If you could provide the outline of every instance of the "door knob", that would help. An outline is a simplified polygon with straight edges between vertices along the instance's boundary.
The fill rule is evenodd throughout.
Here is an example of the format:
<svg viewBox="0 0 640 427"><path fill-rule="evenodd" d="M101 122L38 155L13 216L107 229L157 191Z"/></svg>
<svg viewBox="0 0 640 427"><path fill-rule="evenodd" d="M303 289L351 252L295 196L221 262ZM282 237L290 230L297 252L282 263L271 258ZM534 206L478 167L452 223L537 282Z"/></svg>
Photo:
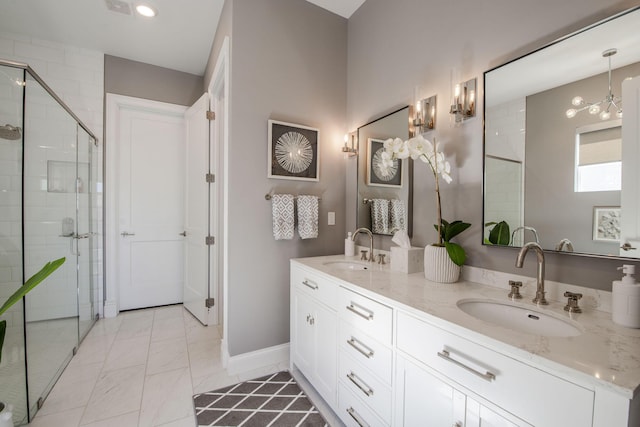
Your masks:
<svg viewBox="0 0 640 427"><path fill-rule="evenodd" d="M631 246L631 244L627 242L628 243L624 243L621 247L624 251L635 250L636 248Z"/></svg>
<svg viewBox="0 0 640 427"><path fill-rule="evenodd" d="M131 236L135 236L135 233L130 233L125 231L121 233L121 236L126 237Z"/></svg>

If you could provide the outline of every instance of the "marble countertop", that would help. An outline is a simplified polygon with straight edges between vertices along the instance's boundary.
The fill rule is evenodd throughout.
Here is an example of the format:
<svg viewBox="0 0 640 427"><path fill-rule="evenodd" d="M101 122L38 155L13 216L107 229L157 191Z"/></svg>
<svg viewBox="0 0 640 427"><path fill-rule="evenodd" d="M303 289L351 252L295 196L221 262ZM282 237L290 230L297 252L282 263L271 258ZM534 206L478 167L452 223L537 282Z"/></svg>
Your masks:
<svg viewBox="0 0 640 427"><path fill-rule="evenodd" d="M631 399L640 388L640 329L632 329L619 326L612 322L610 313L583 307L583 313L573 314L563 311L564 302L551 301L549 306L539 307L526 297L516 303L540 311L550 311L557 315L574 320L585 329L582 335L574 337L548 337L523 333L480 320L465 313L457 307L456 302L468 298L478 298L509 302L504 289L462 280L453 284L440 284L426 280L423 273L407 274L390 270L389 265L371 264L371 269L363 271L343 270L324 263L340 260L356 261L357 257L334 255L291 260L320 272L363 294L368 294L382 302L393 303L403 310L424 316L433 324L461 336L522 361L536 364L562 377L591 388L597 387L609 389Z"/></svg>

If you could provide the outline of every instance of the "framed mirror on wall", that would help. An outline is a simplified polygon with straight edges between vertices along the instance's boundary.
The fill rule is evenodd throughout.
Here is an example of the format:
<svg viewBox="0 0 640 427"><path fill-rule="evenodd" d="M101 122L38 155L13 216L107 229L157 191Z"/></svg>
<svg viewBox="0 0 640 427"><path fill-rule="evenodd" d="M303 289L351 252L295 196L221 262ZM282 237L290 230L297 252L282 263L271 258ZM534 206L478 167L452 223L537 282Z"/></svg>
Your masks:
<svg viewBox="0 0 640 427"><path fill-rule="evenodd" d="M404 141L410 137L409 123L410 117L410 107L406 106L358 128L357 192L356 209L357 214L356 223L357 228L365 227L371 230L373 234L392 236L398 229L404 229L411 237L413 220L413 163L411 159L395 160L392 168L380 168L381 157L384 141L390 138L400 138Z"/></svg>
<svg viewBox="0 0 640 427"><path fill-rule="evenodd" d="M640 213L637 200L640 189L639 174L634 173L640 166L637 112L628 107L638 104L640 91L634 89L640 79L640 8L635 8L584 29L522 57L484 73L484 175L483 214L485 226L484 245L506 245L518 247L529 241L537 241L546 250L605 257L640 258Z"/></svg>

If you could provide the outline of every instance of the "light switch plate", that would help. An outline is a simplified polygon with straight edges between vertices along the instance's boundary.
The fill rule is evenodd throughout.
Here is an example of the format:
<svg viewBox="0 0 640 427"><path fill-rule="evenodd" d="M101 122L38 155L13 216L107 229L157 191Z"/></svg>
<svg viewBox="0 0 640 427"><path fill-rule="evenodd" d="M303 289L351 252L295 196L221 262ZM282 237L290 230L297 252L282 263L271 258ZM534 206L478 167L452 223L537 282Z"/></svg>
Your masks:
<svg viewBox="0 0 640 427"><path fill-rule="evenodd" d="M328 212L328 225L335 225L335 212Z"/></svg>

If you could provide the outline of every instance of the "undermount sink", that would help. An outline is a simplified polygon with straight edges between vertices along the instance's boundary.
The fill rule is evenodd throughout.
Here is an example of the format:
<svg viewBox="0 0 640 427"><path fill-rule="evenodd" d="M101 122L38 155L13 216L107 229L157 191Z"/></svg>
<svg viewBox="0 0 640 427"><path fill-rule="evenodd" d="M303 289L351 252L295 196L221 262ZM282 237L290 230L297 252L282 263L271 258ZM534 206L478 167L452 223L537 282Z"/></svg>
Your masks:
<svg viewBox="0 0 640 427"><path fill-rule="evenodd" d="M482 299L464 299L457 302L457 306L466 313L478 319L499 325L520 332L551 337L568 337L581 335L584 330L575 322L550 312L536 310L514 303Z"/></svg>
<svg viewBox="0 0 640 427"><path fill-rule="evenodd" d="M354 270L361 271L370 269L369 264L352 261L329 261L324 263L324 265L334 268L342 270Z"/></svg>

